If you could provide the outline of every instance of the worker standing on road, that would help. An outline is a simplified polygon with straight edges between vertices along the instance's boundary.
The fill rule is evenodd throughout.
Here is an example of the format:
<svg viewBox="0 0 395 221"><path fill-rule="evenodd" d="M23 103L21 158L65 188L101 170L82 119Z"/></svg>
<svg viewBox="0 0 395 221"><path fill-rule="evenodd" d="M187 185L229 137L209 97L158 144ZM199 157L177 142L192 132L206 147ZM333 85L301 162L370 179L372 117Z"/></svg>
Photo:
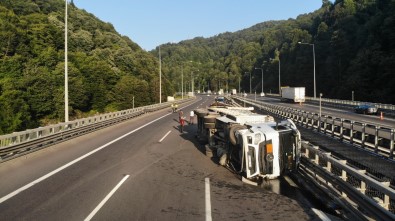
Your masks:
<svg viewBox="0 0 395 221"><path fill-rule="evenodd" d="M183 128L185 121L185 117L183 116L183 112L181 109L179 112L179 118L180 128L180 132L183 133Z"/></svg>
<svg viewBox="0 0 395 221"><path fill-rule="evenodd" d="M189 124L192 124L193 126L194 122L194 111L192 111L194 110L190 111L190 117Z"/></svg>

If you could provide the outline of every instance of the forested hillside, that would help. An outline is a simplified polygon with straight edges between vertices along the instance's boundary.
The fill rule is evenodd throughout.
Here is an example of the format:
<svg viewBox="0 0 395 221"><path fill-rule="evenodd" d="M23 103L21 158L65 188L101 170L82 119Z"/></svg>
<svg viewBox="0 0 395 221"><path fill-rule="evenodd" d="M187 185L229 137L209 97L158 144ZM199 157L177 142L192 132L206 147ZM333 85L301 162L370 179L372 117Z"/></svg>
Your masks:
<svg viewBox="0 0 395 221"><path fill-rule="evenodd" d="M241 90L249 92L250 72L252 76L252 91L261 92L261 70L255 68L263 68L264 76L263 87L265 92L278 93L279 59L281 63L281 86L306 86L307 96L313 96L313 45L298 44L298 42L314 44L316 61L317 95L322 92L325 97L351 100L353 90L356 100L395 104L395 0L338 0L334 2L324 0L322 8L312 13L301 15L295 19L265 22L234 33L225 33L209 38L200 37L175 44L162 45L161 49L166 73L175 79L181 79L181 69L188 87L192 71L196 86L201 85L200 90L209 88L213 90L234 88L238 89L239 79L241 79ZM181 86L175 85L176 89ZM152 53L157 54L156 50Z"/></svg>
<svg viewBox="0 0 395 221"><path fill-rule="evenodd" d="M0 0L0 134L12 132L41 126L51 122L55 123L64 121L64 46L65 42L64 33L65 0ZM68 40L69 60L68 64L69 82L69 102L71 119L91 114L131 108L134 95L135 106L144 105L158 101L158 58L144 51L127 37L119 35L111 24L100 21L95 16L77 8L72 3L68 8ZM163 86L170 85L165 80Z"/></svg>

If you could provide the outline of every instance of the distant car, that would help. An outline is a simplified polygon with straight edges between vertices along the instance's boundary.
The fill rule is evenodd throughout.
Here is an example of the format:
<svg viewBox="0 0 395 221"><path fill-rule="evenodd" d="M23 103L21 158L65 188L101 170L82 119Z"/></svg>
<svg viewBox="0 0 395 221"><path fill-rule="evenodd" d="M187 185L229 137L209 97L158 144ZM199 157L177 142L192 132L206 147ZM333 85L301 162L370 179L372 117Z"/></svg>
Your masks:
<svg viewBox="0 0 395 221"><path fill-rule="evenodd" d="M356 106L354 110L356 113L367 114L377 114L378 110L374 105L367 104L364 104Z"/></svg>
<svg viewBox="0 0 395 221"><path fill-rule="evenodd" d="M244 93L243 96L246 97L247 97L247 93Z"/></svg>
<svg viewBox="0 0 395 221"><path fill-rule="evenodd" d="M263 93L260 93L260 96L263 97L265 96L265 93L261 92Z"/></svg>

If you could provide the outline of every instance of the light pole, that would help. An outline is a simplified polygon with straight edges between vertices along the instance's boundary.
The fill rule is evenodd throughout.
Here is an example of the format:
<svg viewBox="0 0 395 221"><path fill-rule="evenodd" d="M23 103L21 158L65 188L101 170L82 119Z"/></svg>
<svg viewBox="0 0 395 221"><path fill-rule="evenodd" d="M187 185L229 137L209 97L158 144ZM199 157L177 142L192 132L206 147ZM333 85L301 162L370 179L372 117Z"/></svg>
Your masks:
<svg viewBox="0 0 395 221"><path fill-rule="evenodd" d="M258 70L259 69L261 70L262 76L261 76L262 77L262 82L261 82L261 94L263 93L263 69L262 68L255 68L255 70ZM262 96L262 95L261 96Z"/></svg>
<svg viewBox="0 0 395 221"><path fill-rule="evenodd" d="M321 99L323 95L324 94L320 93L319 106L319 116L321 119Z"/></svg>
<svg viewBox="0 0 395 221"><path fill-rule="evenodd" d="M278 67L279 73L279 94L281 97L281 74L280 76L281 72L281 65L280 58L278 59L279 65L279 69ZM275 60L271 58L270 58L271 61Z"/></svg>
<svg viewBox="0 0 395 221"><path fill-rule="evenodd" d="M183 77L183 65L181 65L182 73L182 77L181 75L182 79L180 80L182 80L181 84L182 94L182 98L183 100L184 90Z"/></svg>
<svg viewBox="0 0 395 221"><path fill-rule="evenodd" d="M65 76L65 87L64 91L65 95L65 122L68 122L69 120L68 101L68 25L67 27L68 19L68 2L69 1L65 0Z"/></svg>
<svg viewBox="0 0 395 221"><path fill-rule="evenodd" d="M308 45L312 46L313 50L313 62L314 64L313 63L314 67L314 98L316 98L316 80L315 65L315 49L314 44L299 42L298 43L298 44L307 45Z"/></svg>
<svg viewBox="0 0 395 221"><path fill-rule="evenodd" d="M194 95L194 84L193 71L191 71L191 87L192 95ZM191 63L195 63L200 64L200 62L195 62L191 60L192 61L188 61ZM199 71L199 69L196 70Z"/></svg>
<svg viewBox="0 0 395 221"><path fill-rule="evenodd" d="M251 73L249 72L245 72L246 75L248 73L250 77L250 95L252 93L251 80Z"/></svg>
<svg viewBox="0 0 395 221"><path fill-rule="evenodd" d="M159 100L160 102L158 103L161 103L161 90L162 92L161 85L161 59L160 44L159 46Z"/></svg>
<svg viewBox="0 0 395 221"><path fill-rule="evenodd" d="M241 78L239 75L239 94L241 94L240 82Z"/></svg>
<svg viewBox="0 0 395 221"><path fill-rule="evenodd" d="M354 91L352 91L352 101L354 101Z"/></svg>

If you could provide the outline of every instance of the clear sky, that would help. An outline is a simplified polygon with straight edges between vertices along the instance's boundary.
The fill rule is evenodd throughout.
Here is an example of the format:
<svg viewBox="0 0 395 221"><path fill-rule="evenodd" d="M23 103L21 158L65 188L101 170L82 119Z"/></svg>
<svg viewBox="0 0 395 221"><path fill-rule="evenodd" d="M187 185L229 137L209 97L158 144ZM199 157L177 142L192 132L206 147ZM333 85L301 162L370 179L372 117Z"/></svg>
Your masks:
<svg viewBox="0 0 395 221"><path fill-rule="evenodd" d="M74 0L74 4L79 8L84 9L105 22L110 22L120 34L127 36L147 51L154 49L158 45L170 42L176 43L183 40L191 39L195 37L210 37L227 31L232 32L247 28L262 22L272 20L282 20L290 18L296 18L298 15L312 12L317 9L322 5L322 0Z"/></svg>

